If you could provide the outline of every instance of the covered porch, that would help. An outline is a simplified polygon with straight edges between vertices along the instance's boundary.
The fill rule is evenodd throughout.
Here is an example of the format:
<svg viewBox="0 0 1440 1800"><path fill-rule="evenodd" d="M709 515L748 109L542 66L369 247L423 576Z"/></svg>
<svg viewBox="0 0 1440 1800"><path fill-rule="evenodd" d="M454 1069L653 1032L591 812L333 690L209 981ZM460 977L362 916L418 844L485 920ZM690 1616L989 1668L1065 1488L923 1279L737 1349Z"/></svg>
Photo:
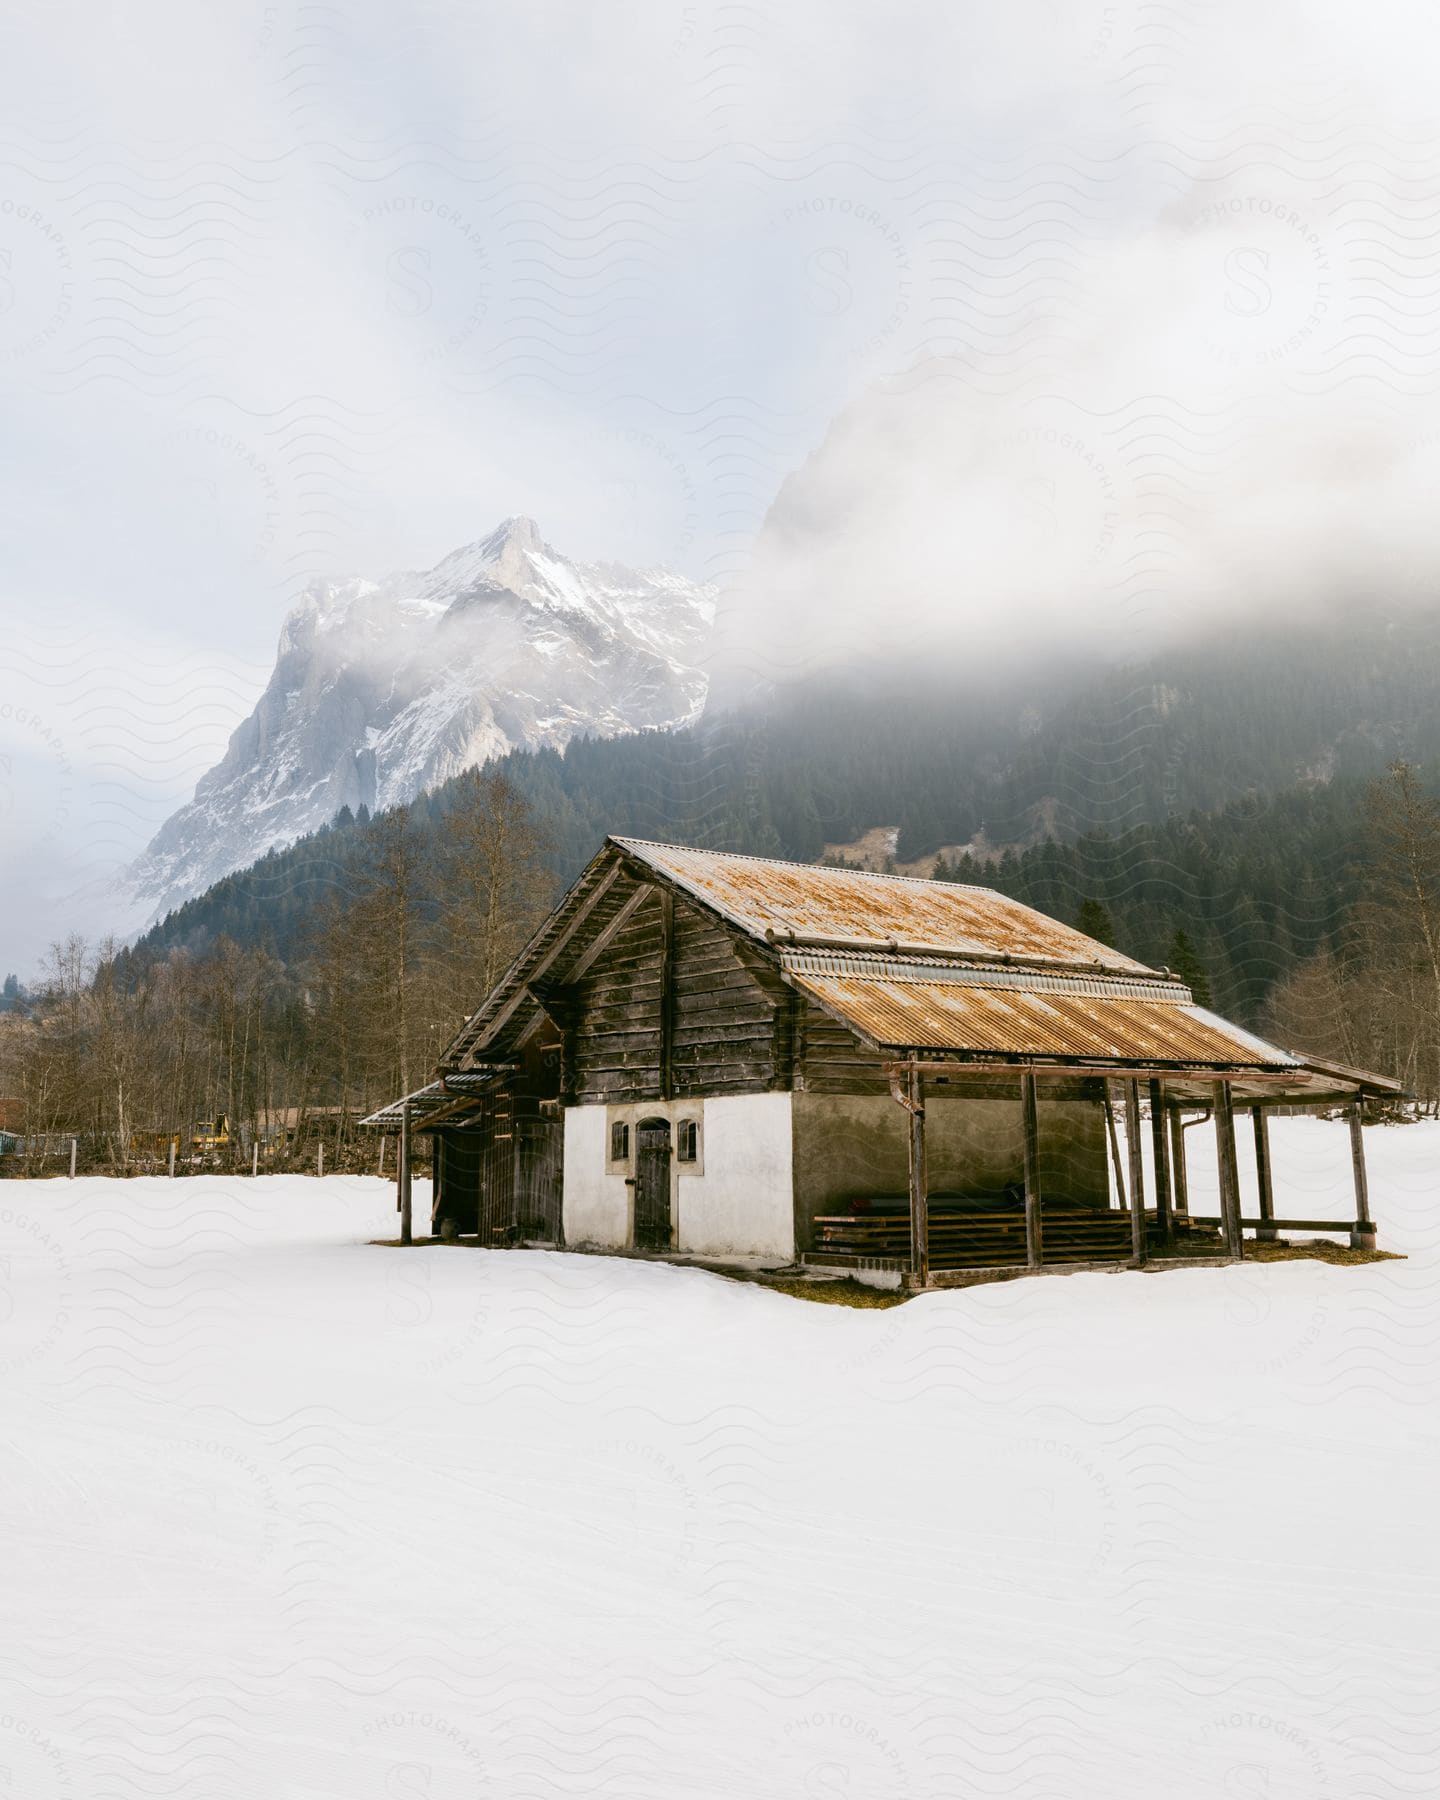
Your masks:
<svg viewBox="0 0 1440 1800"><path fill-rule="evenodd" d="M1325 1063L1286 1058L1288 1067L1209 1069L1157 1063L1125 1066L917 1051L886 1061L891 1097L904 1114L908 1140L908 1206L858 1208L815 1218L814 1241L803 1260L818 1268L896 1271L912 1286L945 1285L995 1275L1243 1260L1246 1243L1300 1235L1347 1236L1353 1250L1377 1249L1362 1134L1367 1109L1395 1103L1400 1087L1386 1078ZM936 1106L964 1104L948 1096L978 1066L1012 1084L1024 1149L1023 1180L1006 1203L930 1193L927 1122ZM1354 1208L1349 1220L1277 1216L1269 1121L1279 1112L1343 1113L1347 1120ZM1109 1204L1100 1208L1045 1196L1038 1115L1046 1090L1072 1092L1080 1077L1105 1117ZM1213 1131L1219 1179L1219 1213L1190 1211L1188 1134L1198 1128ZM1242 1184L1239 1131L1253 1136L1253 1177Z"/></svg>
<svg viewBox="0 0 1440 1800"><path fill-rule="evenodd" d="M433 1186L429 1233L492 1245L531 1242L562 1242L561 1187L563 1127L554 1093L558 1077L548 1045L538 1044L519 1059L446 1074L369 1115L362 1124L382 1134L382 1173L385 1142L393 1136L396 1147L394 1165L400 1243L414 1242L413 1182L417 1164L429 1174Z"/></svg>

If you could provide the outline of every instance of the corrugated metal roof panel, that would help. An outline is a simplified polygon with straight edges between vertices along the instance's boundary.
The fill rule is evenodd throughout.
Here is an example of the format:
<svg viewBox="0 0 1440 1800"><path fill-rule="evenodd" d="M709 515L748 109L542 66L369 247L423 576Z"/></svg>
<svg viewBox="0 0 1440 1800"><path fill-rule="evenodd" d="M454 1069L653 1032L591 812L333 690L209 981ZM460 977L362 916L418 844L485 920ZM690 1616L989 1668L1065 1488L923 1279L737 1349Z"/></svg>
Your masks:
<svg viewBox="0 0 1440 1800"><path fill-rule="evenodd" d="M1152 999L1170 1004L1192 1004L1191 991L1180 981L1154 977L1065 970L1047 971L1027 968L1001 969L985 963L942 963L898 956L859 955L847 952L789 950L781 948L781 967L786 973L893 981L929 981L946 984L1075 994L1098 998Z"/></svg>
<svg viewBox="0 0 1440 1800"><path fill-rule="evenodd" d="M475 1071L459 1073L453 1072L378 1109L358 1122L365 1126L400 1122L403 1110L408 1104L413 1123L419 1124L432 1115L474 1102L477 1106L484 1097L486 1087L502 1069L511 1065L490 1065Z"/></svg>
<svg viewBox="0 0 1440 1800"><path fill-rule="evenodd" d="M1034 988L990 987L950 981L902 980L794 974L793 983L884 1049L1160 1065L1286 1068L1299 1066L1287 1053L1197 1007L1154 999L1107 997Z"/></svg>
<svg viewBox="0 0 1440 1800"><path fill-rule="evenodd" d="M987 889L912 878L820 867L620 838L612 841L721 911L736 924L762 938L767 930L868 941L890 939L939 947L978 957L1033 957L1103 967L1122 973L1151 973L1144 965L1018 902Z"/></svg>

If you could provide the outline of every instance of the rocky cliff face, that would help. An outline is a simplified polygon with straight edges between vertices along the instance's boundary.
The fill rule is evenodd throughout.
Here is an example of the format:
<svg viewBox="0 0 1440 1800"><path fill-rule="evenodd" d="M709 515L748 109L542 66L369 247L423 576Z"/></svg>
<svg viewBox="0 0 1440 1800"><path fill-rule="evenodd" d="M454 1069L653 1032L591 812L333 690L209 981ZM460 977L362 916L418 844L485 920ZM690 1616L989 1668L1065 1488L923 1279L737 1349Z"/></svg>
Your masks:
<svg viewBox="0 0 1440 1800"><path fill-rule="evenodd" d="M224 759L199 782L194 799L174 814L127 873L122 908L135 923L152 921L222 876L328 822L342 806L388 808L513 747L562 747L576 734L610 735L689 722L700 714L706 695L705 663L715 603L710 592L666 571L573 563L545 543L533 520L514 517L482 541L458 549L429 571L397 573L376 582L359 577L313 582L282 628L275 673L250 717L235 731Z"/></svg>

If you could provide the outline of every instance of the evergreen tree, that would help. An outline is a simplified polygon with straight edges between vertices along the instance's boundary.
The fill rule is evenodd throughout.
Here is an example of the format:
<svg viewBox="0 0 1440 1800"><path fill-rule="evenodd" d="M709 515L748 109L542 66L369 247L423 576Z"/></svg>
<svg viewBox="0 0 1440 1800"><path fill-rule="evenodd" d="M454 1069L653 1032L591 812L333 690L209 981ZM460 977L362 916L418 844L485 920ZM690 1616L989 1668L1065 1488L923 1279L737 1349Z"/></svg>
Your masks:
<svg viewBox="0 0 1440 1800"><path fill-rule="evenodd" d="M1107 907L1101 901L1088 896L1081 904L1075 919L1075 929L1102 944L1114 948L1117 942L1117 934L1114 921Z"/></svg>
<svg viewBox="0 0 1440 1800"><path fill-rule="evenodd" d="M1192 941L1183 928L1177 928L1171 941L1167 958L1167 966L1186 983L1198 1005L1208 1008L1213 1005L1213 992L1209 978Z"/></svg>

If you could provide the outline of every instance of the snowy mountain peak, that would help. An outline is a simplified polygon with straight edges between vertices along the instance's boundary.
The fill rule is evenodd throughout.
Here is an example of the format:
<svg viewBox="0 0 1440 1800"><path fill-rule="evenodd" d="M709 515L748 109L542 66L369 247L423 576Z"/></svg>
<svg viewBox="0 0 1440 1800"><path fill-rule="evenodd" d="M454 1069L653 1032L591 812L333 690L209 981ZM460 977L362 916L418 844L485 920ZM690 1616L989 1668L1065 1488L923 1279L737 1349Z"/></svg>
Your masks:
<svg viewBox="0 0 1440 1800"><path fill-rule="evenodd" d="M329 821L342 806L388 808L512 748L562 747L579 733L602 736L691 722L703 708L714 593L670 571L572 562L544 540L534 519L518 515L424 571L405 571L378 580L358 575L313 580L283 624L274 674L252 713L233 735L224 759L198 783L194 799L169 819L125 877L122 904L136 923L157 918L216 880Z"/></svg>
<svg viewBox="0 0 1440 1800"><path fill-rule="evenodd" d="M499 559L511 550L521 553L547 550L536 521L528 516L516 515L506 519L484 540L480 548Z"/></svg>

